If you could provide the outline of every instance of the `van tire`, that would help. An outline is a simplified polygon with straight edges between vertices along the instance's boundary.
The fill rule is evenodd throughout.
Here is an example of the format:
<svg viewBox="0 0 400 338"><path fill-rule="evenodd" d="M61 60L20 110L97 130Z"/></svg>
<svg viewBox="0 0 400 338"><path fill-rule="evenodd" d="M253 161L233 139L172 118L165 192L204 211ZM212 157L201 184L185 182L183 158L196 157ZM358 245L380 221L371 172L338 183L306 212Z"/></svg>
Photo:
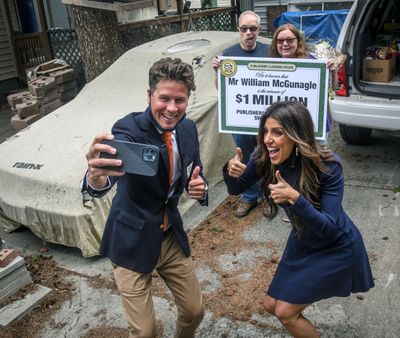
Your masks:
<svg viewBox="0 0 400 338"><path fill-rule="evenodd" d="M370 128L365 128L352 126L348 126L341 124L339 124L339 128L340 134L343 140L347 143L353 145L366 145L370 143L370 137L372 133L372 129Z"/></svg>

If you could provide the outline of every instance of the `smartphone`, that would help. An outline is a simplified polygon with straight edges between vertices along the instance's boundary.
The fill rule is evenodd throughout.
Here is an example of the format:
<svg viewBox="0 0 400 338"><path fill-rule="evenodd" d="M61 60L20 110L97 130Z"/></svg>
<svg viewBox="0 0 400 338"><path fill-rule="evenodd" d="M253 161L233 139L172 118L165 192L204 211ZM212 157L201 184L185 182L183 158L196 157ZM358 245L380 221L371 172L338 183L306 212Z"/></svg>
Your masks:
<svg viewBox="0 0 400 338"><path fill-rule="evenodd" d="M147 176L155 176L158 170L159 156L159 148L156 146L148 144L144 144L119 140L104 140L100 143L110 145L118 151L114 155L104 152L99 153L101 158L106 158L119 159L123 162L121 166L108 166L103 168L111 170L120 171Z"/></svg>

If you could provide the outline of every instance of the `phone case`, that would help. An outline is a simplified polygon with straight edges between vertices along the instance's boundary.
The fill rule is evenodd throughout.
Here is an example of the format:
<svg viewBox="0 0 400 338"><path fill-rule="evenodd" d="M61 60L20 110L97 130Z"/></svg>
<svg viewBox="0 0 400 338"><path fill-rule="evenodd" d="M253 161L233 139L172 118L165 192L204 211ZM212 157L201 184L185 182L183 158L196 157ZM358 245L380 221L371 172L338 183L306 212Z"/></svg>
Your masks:
<svg viewBox="0 0 400 338"><path fill-rule="evenodd" d="M121 166L114 166L102 167L110 170L123 171L129 173L147 176L155 176L158 170L159 156L159 148L153 145L137 143L119 140L103 140L101 143L109 145L116 149L117 153L114 155L104 152L99 153L101 158L115 158L123 160Z"/></svg>

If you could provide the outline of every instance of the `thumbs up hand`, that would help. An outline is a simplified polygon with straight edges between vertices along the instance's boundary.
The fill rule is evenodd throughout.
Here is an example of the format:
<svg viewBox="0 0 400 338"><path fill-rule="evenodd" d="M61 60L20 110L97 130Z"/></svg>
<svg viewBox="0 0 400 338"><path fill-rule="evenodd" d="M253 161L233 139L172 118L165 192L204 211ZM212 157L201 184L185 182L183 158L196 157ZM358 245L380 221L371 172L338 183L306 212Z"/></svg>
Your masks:
<svg viewBox="0 0 400 338"><path fill-rule="evenodd" d="M196 166L193 170L188 186L188 191L191 198L197 200L201 199L205 197L206 185L205 181L203 179L200 175L200 167Z"/></svg>
<svg viewBox="0 0 400 338"><path fill-rule="evenodd" d="M193 171L192 173L191 180L196 180L199 176L200 171L200 167L198 166L196 166Z"/></svg>
<svg viewBox="0 0 400 338"><path fill-rule="evenodd" d="M243 158L243 154L241 148L239 147L236 148L236 152L235 159L236 159L241 162Z"/></svg>
<svg viewBox="0 0 400 338"><path fill-rule="evenodd" d="M231 177L239 178L244 172L246 168L246 165L242 163L243 157L242 151L241 148L237 147L235 156L228 162L228 172Z"/></svg>
<svg viewBox="0 0 400 338"><path fill-rule="evenodd" d="M295 203L300 195L298 191L296 190L289 184L285 181L277 169L275 175L277 179L277 184L268 184L268 188L270 191L270 198L272 198L276 204L281 204L287 202L291 204Z"/></svg>
<svg viewBox="0 0 400 338"><path fill-rule="evenodd" d="M278 169L275 174L275 175L277 179L278 184L288 185L288 183L284 180L279 171Z"/></svg>

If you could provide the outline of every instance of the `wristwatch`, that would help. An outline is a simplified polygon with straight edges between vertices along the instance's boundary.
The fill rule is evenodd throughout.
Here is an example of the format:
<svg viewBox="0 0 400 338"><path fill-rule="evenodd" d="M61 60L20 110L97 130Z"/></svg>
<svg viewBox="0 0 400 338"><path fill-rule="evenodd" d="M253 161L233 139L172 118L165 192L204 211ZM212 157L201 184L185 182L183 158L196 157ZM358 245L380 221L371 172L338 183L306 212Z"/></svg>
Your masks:
<svg viewBox="0 0 400 338"><path fill-rule="evenodd" d="M207 196L208 194L208 189L209 189L208 185L205 181L205 185L204 194L202 198L203 201Z"/></svg>

